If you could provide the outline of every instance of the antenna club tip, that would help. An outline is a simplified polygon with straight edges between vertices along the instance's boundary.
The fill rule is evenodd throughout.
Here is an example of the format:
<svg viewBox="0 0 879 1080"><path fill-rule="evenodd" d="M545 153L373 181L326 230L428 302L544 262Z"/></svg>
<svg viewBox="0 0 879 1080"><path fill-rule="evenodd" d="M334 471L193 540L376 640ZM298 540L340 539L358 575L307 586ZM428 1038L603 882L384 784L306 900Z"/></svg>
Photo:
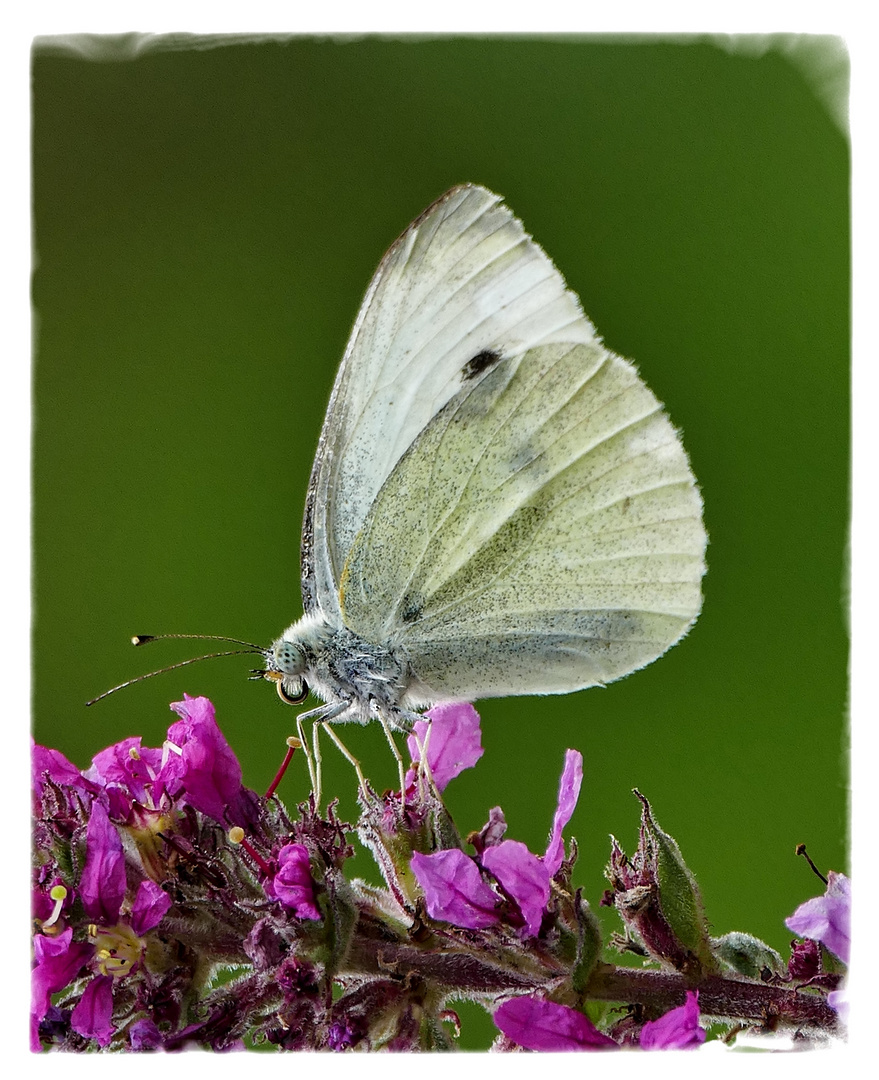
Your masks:
<svg viewBox="0 0 879 1080"><path fill-rule="evenodd" d="M134 635L131 639L132 644L136 646L155 640L154 635Z"/></svg>

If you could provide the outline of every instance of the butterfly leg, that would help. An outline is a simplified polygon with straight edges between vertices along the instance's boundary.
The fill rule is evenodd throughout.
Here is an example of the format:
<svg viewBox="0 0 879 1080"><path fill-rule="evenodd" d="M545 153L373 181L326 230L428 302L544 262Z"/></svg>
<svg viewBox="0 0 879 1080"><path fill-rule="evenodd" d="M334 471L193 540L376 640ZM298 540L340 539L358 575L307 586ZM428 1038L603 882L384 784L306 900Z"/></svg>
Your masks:
<svg viewBox="0 0 879 1080"><path fill-rule="evenodd" d="M429 786L433 786L433 779L428 757L428 750L432 728L430 716L413 712L395 707L391 714L392 729L412 734L415 739L419 753L418 773L420 782L423 777ZM426 732L422 740L415 728L415 724L420 721L426 724ZM391 741L390 731L385 727L386 737Z"/></svg>
<svg viewBox="0 0 879 1080"><path fill-rule="evenodd" d="M306 759L312 791L315 797L315 806L319 808L321 797L321 764L320 751L317 736L317 728L323 721L330 720L338 716L349 707L349 702L341 701L323 705L298 715L296 719L297 731ZM313 736L314 748L313 752L309 750L309 743L304 731L304 720L314 720Z"/></svg>
<svg viewBox="0 0 879 1080"><path fill-rule="evenodd" d="M353 767L357 775L359 787L365 799L368 791L367 783L359 761L350 752L330 725L316 722L314 728L315 755L319 759L318 731L322 729L335 744L338 749Z"/></svg>
<svg viewBox="0 0 879 1080"><path fill-rule="evenodd" d="M309 748L309 743L305 735L303 723L303 716L297 716L296 720L297 732L306 760L309 776L309 781L311 786L311 790L314 791L315 785L315 773L312 754Z"/></svg>
<svg viewBox="0 0 879 1080"><path fill-rule="evenodd" d="M406 731L411 730L411 726L400 722L397 714L403 715L400 710L394 709L386 715L386 709L381 707L373 698L369 704L371 716L379 721L397 764L400 787L401 803L404 799L405 787L405 769L403 759L392 735L392 730L401 730Z"/></svg>
<svg viewBox="0 0 879 1080"><path fill-rule="evenodd" d="M391 749L397 763L400 785L400 792L401 802L403 801L405 790L405 772L403 759L395 742L389 725L387 720L383 714L379 713L379 718L381 725Z"/></svg>
<svg viewBox="0 0 879 1080"><path fill-rule="evenodd" d="M417 732L413 732L419 752L419 757L418 770L419 778L423 777L426 782L428 787L433 787L434 783L428 757L428 752L432 729L432 725L430 717L426 717L427 729L422 743L422 741Z"/></svg>

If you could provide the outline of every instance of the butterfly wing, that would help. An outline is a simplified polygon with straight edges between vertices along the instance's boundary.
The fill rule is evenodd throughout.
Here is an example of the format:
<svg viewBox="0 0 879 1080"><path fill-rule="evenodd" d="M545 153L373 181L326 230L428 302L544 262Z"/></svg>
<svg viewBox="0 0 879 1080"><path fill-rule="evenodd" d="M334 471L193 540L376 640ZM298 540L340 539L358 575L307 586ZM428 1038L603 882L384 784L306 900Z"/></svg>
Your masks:
<svg viewBox="0 0 879 1080"><path fill-rule="evenodd" d="M654 660L685 633L700 610L705 544L701 500L677 432L631 364L593 343L540 346L501 360L453 397L403 456L378 495L350 555L341 584L345 624L368 639L402 644L422 685L422 701L569 691L614 680Z"/></svg>
<svg viewBox="0 0 879 1080"><path fill-rule="evenodd" d="M565 692L617 678L653 660L685 633L700 610L705 542L700 499L680 438L632 365L605 349L557 270L498 198L480 187L454 188L418 218L387 253L367 293L335 385L311 480L303 539L303 591L307 610L332 614L370 642L391 642L406 650L419 681L411 696L425 701L520 693Z"/></svg>
<svg viewBox="0 0 879 1080"><path fill-rule="evenodd" d="M502 349L506 355L519 355L536 346L554 342L593 343L595 332L550 261L495 194L477 186L467 185L450 190L414 221L385 255L367 291L335 383L309 485L302 539L302 589L305 611L341 618L338 592L345 563L384 482L418 436L458 392L487 363L486 349Z"/></svg>

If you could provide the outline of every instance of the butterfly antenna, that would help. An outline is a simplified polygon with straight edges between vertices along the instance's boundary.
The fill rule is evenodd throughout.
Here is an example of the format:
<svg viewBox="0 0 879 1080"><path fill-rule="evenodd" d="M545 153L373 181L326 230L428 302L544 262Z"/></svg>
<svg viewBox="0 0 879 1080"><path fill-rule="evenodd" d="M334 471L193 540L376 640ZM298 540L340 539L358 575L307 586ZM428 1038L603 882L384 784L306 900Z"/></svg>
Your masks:
<svg viewBox="0 0 879 1080"><path fill-rule="evenodd" d="M157 640L174 639L191 639L223 641L246 646L249 650L263 654L267 651L262 647L250 642L223 635L176 633L171 634L149 635L134 635L131 640L133 645L138 646Z"/></svg>
<svg viewBox="0 0 879 1080"><path fill-rule="evenodd" d="M178 634L169 634L165 635L135 635L131 641L135 646L166 638L194 638L225 641L246 646L245 648L218 652L187 659L148 673L137 676L113 687L94 698L86 702L86 706L92 705L121 689L149 678L175 670L203 660L222 657L255 653L265 655L264 649L251 643L232 638L216 635Z"/></svg>

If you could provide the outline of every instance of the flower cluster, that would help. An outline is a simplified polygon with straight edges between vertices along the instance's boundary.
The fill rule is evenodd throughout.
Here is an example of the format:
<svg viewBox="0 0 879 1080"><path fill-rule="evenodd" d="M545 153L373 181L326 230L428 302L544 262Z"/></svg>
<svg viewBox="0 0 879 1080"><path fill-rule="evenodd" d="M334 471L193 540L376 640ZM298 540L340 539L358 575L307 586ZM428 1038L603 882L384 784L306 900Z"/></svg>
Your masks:
<svg viewBox="0 0 879 1080"><path fill-rule="evenodd" d="M691 1049L704 1043L709 1020L719 1030L785 1028L813 1042L840 1032L844 1002L840 988L849 954L849 879L831 872L824 895L802 905L786 922L797 935L789 961L747 933L710 937L698 887L675 841L659 827L643 795L639 846L630 858L613 839L603 903L616 909L624 928L610 946L641 957L641 967L620 966L603 947L598 920L572 878L577 846L564 840L582 785L582 755L566 751L546 849L538 854L510 837L501 807L490 809L484 826L463 839L441 796L447 785L483 756L478 716L470 704L442 705L430 711L408 739L412 763L402 790L378 794L365 783L357 823L339 821L332 803L322 815L312 795L292 816L274 795L264 798L243 786L240 765L218 726L210 700L190 697L171 706L179 716L160 749L130 737L101 752L83 772L55 750L34 746L34 955L31 1037L32 1049L168 1051L189 1047L223 1050L269 1045L281 1050L444 1050L454 1048L459 1022L451 1007L457 999L477 1000L494 1016L497 1050ZM374 855L386 885L374 887L345 873L357 837Z"/></svg>

